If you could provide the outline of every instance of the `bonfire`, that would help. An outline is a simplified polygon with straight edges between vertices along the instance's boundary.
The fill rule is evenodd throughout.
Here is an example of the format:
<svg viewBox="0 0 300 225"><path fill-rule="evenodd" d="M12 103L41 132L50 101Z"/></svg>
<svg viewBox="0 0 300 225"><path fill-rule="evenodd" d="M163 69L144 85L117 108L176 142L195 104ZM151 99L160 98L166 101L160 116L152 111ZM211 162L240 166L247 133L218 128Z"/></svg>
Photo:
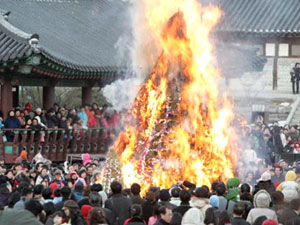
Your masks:
<svg viewBox="0 0 300 225"><path fill-rule="evenodd" d="M235 154L234 143L234 133L231 125L233 118L233 104L224 94L220 94L218 90L218 82L221 77L220 72L214 66L213 46L210 40L210 34L212 29L217 23L221 16L221 12L218 8L213 6L203 7L195 0L179 1L169 2L179 7L161 26L155 19L155 13L164 11L159 4L147 14L150 29L156 33L162 48L161 53L145 82L141 87L136 97L131 110L131 119L124 131L120 134L112 147L119 159L122 178L126 188L135 182L142 185L142 190L146 191L150 186L168 187L180 181L187 180L194 183L198 186L203 185L209 185L214 181L228 178L233 176L233 171ZM162 18L167 17L164 13Z"/></svg>

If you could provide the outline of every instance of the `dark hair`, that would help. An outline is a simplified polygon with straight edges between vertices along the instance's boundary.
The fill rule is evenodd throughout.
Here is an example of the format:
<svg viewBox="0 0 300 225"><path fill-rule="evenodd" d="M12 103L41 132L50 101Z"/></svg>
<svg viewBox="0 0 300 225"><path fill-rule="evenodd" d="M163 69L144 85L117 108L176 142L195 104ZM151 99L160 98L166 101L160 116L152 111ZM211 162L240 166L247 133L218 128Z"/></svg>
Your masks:
<svg viewBox="0 0 300 225"><path fill-rule="evenodd" d="M216 192L218 196L223 196L224 195L226 191L226 187L224 183L222 182L223 183L219 183L216 188Z"/></svg>
<svg viewBox="0 0 300 225"><path fill-rule="evenodd" d="M190 191L184 189L182 190L181 190L179 195L181 202L189 202L191 198L191 194Z"/></svg>
<svg viewBox="0 0 300 225"><path fill-rule="evenodd" d="M44 190L44 186L41 184L39 184L35 186L34 187L33 191L34 195L38 195L42 194L43 190Z"/></svg>
<svg viewBox="0 0 300 225"><path fill-rule="evenodd" d="M174 197L178 198L180 194L181 189L177 187L171 189L171 193L172 197Z"/></svg>
<svg viewBox="0 0 300 225"><path fill-rule="evenodd" d="M244 192L250 193L251 188L250 187L247 183L245 183L241 185L241 189L240 187L242 193L246 193Z"/></svg>
<svg viewBox="0 0 300 225"><path fill-rule="evenodd" d="M42 193L43 198L46 199L51 199L52 193L53 193L51 188L45 188Z"/></svg>
<svg viewBox="0 0 300 225"><path fill-rule="evenodd" d="M256 218L253 224L254 225L262 225L263 222L268 219L266 216L260 216Z"/></svg>
<svg viewBox="0 0 300 225"><path fill-rule="evenodd" d="M90 191L89 198L89 202L91 206L95 207L99 207L102 203L102 199L99 193L94 191L92 191L91 193Z"/></svg>
<svg viewBox="0 0 300 225"><path fill-rule="evenodd" d="M8 206L9 208L13 208L16 202L17 203L21 198L21 196L19 192L13 192L9 197L8 202Z"/></svg>
<svg viewBox="0 0 300 225"><path fill-rule="evenodd" d="M278 166L276 166L275 169L278 168L279 168L281 172L283 171L282 167Z"/></svg>
<svg viewBox="0 0 300 225"><path fill-rule="evenodd" d="M71 188L67 186L65 186L61 188L61 196L65 199L69 199L71 192Z"/></svg>
<svg viewBox="0 0 300 225"><path fill-rule="evenodd" d="M194 195L197 197L202 198L208 198L209 196L209 192L206 187L200 187L199 189L199 187L194 191Z"/></svg>
<svg viewBox="0 0 300 225"><path fill-rule="evenodd" d="M283 193L279 191L274 191L276 192L272 192L271 195L272 202L275 204L279 204L283 202L284 201L284 197Z"/></svg>
<svg viewBox="0 0 300 225"><path fill-rule="evenodd" d="M181 225L182 219L182 217L180 213L178 212L174 212L171 220L170 225Z"/></svg>
<svg viewBox="0 0 300 225"><path fill-rule="evenodd" d="M95 207L91 209L89 213L88 220L90 225L106 224L106 220L104 210L102 208L98 207Z"/></svg>
<svg viewBox="0 0 300 225"><path fill-rule="evenodd" d="M161 206L160 206L158 210L159 214L166 214L167 210L168 209L172 210L172 208L168 206L163 205Z"/></svg>
<svg viewBox="0 0 300 225"><path fill-rule="evenodd" d="M219 224L221 224L230 223L230 215L229 217L227 210L226 212L225 210L221 212L219 216Z"/></svg>
<svg viewBox="0 0 300 225"><path fill-rule="evenodd" d="M290 208L296 211L298 211L300 206L300 200L298 199L293 199L290 203Z"/></svg>
<svg viewBox="0 0 300 225"><path fill-rule="evenodd" d="M212 184L212 191L216 191L216 189L219 183L218 181L214 181Z"/></svg>
<svg viewBox="0 0 300 225"><path fill-rule="evenodd" d="M54 191L54 196L57 197L61 197L61 189L60 188L56 188Z"/></svg>
<svg viewBox="0 0 300 225"><path fill-rule="evenodd" d="M245 207L243 203L236 203L233 208L233 213L238 216L242 216L243 215L245 211Z"/></svg>
<svg viewBox="0 0 300 225"><path fill-rule="evenodd" d="M27 195L32 193L32 189L28 187L24 187L21 192L21 196L27 196Z"/></svg>
<svg viewBox="0 0 300 225"><path fill-rule="evenodd" d="M43 209L43 207L40 202L36 199L31 199L25 202L25 209L33 213L36 218L42 211Z"/></svg>
<svg viewBox="0 0 300 225"><path fill-rule="evenodd" d="M117 181L113 181L110 186L111 190L112 190L113 194L118 194L122 192L122 187L121 183Z"/></svg>
<svg viewBox="0 0 300 225"><path fill-rule="evenodd" d="M133 204L131 207L131 216L134 217L140 217L142 214L142 208L141 206L137 204Z"/></svg>
<svg viewBox="0 0 300 225"><path fill-rule="evenodd" d="M132 194L135 195L139 195L141 190L141 186L139 184L135 183L132 184L130 189Z"/></svg>
<svg viewBox="0 0 300 225"><path fill-rule="evenodd" d="M91 187L90 191L94 191L99 192L103 190L103 186L100 184L93 184Z"/></svg>
<svg viewBox="0 0 300 225"><path fill-rule="evenodd" d="M46 215L47 217L53 214L56 210L55 206L53 202L46 202L48 203L44 203L43 208L43 209L46 213Z"/></svg>

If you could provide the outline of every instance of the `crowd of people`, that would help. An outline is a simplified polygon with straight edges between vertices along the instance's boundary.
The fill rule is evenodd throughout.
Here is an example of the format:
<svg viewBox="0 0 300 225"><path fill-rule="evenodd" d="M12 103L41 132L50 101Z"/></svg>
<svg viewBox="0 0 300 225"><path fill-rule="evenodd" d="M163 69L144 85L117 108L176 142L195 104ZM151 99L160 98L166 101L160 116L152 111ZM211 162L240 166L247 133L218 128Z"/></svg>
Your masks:
<svg viewBox="0 0 300 225"><path fill-rule="evenodd" d="M100 109L96 103L94 103L90 106L91 105L86 105L79 108L71 109L67 108L67 106L60 108L58 104L54 104L52 108L46 111L38 107L34 112L31 108L31 104L27 102L24 108L18 107L14 109L9 111L8 116L5 120L0 119L0 128L15 129L21 129L21 128L38 131L48 129L60 128L63 129L75 129L100 128L106 128L107 130L111 130L118 129L120 126L121 114L115 111L110 116L107 112L108 105L103 105ZM5 141L12 142L14 138L14 133L11 131L5 131ZM110 132L106 132L106 136L108 136Z"/></svg>
<svg viewBox="0 0 300 225"><path fill-rule="evenodd" d="M141 186L135 182L129 189L123 188L121 183L112 180L110 187L110 193L105 192L101 184L101 173L99 169L99 159L92 160L89 154L82 155L82 161L71 164L56 164L49 162L44 162L29 163L26 152L23 151L14 165L6 165L4 158L0 158L0 224L16 224L33 225L37 224L56 225L66 224L77 225L97 225L101 224L116 225L175 225L179 224L188 225L230 225L274 225L278 224L291 225L300 224L300 201L299 197L300 187L300 164L293 168L288 168L284 164L276 165L275 172L272 177L272 169L261 161L261 168L256 172L261 176L254 183L241 181L238 177L228 179L225 183L220 180L213 182L211 187L205 186L198 187L189 181L179 182L165 189L154 186L141 195Z"/></svg>

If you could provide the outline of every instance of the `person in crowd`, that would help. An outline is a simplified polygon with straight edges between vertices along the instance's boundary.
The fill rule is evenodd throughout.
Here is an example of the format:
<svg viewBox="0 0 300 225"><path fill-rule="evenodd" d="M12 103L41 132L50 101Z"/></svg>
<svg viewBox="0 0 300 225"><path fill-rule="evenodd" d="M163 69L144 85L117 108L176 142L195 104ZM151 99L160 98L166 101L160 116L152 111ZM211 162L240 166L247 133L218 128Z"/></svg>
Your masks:
<svg viewBox="0 0 300 225"><path fill-rule="evenodd" d="M296 72L298 69L298 67L299 63L297 62L294 67L293 66L290 72L291 79L290 80L292 84L292 90L293 94L295 94L299 93L299 82L297 81ZM297 74L299 75L298 72Z"/></svg>
<svg viewBox="0 0 300 225"><path fill-rule="evenodd" d="M170 195L169 191L166 189L164 189L160 191L159 194L159 200L160 198L159 204L161 205L165 205L171 207L173 209L177 207L177 205L170 203L171 196Z"/></svg>
<svg viewBox="0 0 300 225"><path fill-rule="evenodd" d="M83 105L80 109L80 111L77 116L78 116L81 121L83 121L84 126L87 127L88 123L88 117L86 113L85 108Z"/></svg>
<svg viewBox="0 0 300 225"><path fill-rule="evenodd" d="M271 209L275 211L278 218L282 213L282 211L285 207L284 200L284 196L281 191L276 191L271 193L272 205Z"/></svg>
<svg viewBox="0 0 300 225"><path fill-rule="evenodd" d="M18 129L22 128L22 125L19 120L15 115L15 113L12 109L8 114L8 118L5 120L4 127L8 129ZM8 142L13 142L14 138L14 132L9 130L10 131L6 131L5 134L6 137Z"/></svg>
<svg viewBox="0 0 300 225"><path fill-rule="evenodd" d="M160 219L153 225L169 225L172 219L173 213L172 214L172 209L169 207L165 205L161 205L163 206L160 206L159 211Z"/></svg>
<svg viewBox="0 0 300 225"><path fill-rule="evenodd" d="M33 197L33 193L31 188L27 187L24 187L21 192L21 196L20 200L16 203L15 204L13 208L17 210L21 210L25 208L25 202Z"/></svg>
<svg viewBox="0 0 300 225"><path fill-rule="evenodd" d="M181 188L177 187L173 187L171 190L171 198L170 203L177 206L178 207L181 203L181 201L179 196L180 194Z"/></svg>
<svg viewBox="0 0 300 225"><path fill-rule="evenodd" d="M40 173L37 177L36 182L36 184L41 184L46 181L48 183L50 183L51 179L50 181L50 176L48 174L48 169L46 166L42 168Z"/></svg>
<svg viewBox="0 0 300 225"><path fill-rule="evenodd" d="M174 209L173 208L173 213L178 212L183 217L186 212L191 208L190 203L189 203L191 199L191 196L190 191L183 189L181 190L179 195L180 199L181 202L179 206Z"/></svg>
<svg viewBox="0 0 300 225"><path fill-rule="evenodd" d="M250 223L246 221L243 217L244 213L245 213L245 209L244 204L240 203L236 203L234 206L233 211L233 216L232 223L230 224L235 225L250 225Z"/></svg>
<svg viewBox="0 0 300 225"><path fill-rule="evenodd" d="M284 196L284 202L288 203L292 200L298 198L300 189L300 187L298 183L296 181L297 176L294 171L288 171L285 177L285 181L280 184L277 188L276 190L282 192Z"/></svg>
<svg viewBox="0 0 300 225"><path fill-rule="evenodd" d="M130 199L122 195L122 184L116 181L112 181L110 188L111 187L112 194L110 198L105 201L105 208L107 208L111 210L113 214L114 218L113 219L113 225L122 224L124 224L125 220L130 217L131 201Z"/></svg>
<svg viewBox="0 0 300 225"><path fill-rule="evenodd" d="M149 218L154 215L155 208L157 205L157 193L153 191L148 191L146 194L145 198L146 200L142 205L143 219L148 225Z"/></svg>
<svg viewBox="0 0 300 225"><path fill-rule="evenodd" d="M66 218L67 224L76 225L87 225L86 221L85 220L82 216L79 210L79 207L77 203L73 200L68 200L66 201L65 201L62 208L66 216Z"/></svg>
<svg viewBox="0 0 300 225"><path fill-rule="evenodd" d="M250 222L248 223L253 224L256 219L261 216L265 216L269 219L272 219L276 221L277 223L277 216L274 210L270 209L271 197L269 193L266 190L262 189L261 188L254 196L254 201L253 199L254 208L250 210L250 211L247 218L247 222Z"/></svg>
<svg viewBox="0 0 300 225"><path fill-rule="evenodd" d="M96 207L92 209L91 210L88 217L89 225L93 225L106 224L105 216L104 211L100 208Z"/></svg>
<svg viewBox="0 0 300 225"><path fill-rule="evenodd" d="M227 211L229 215L232 215L233 207L235 203L234 201L226 199L225 196L226 191L226 187L224 183L222 182L220 182L217 186L216 190L218 198L219 198L219 209L222 211Z"/></svg>
<svg viewBox="0 0 300 225"><path fill-rule="evenodd" d="M140 194L141 190L141 186L139 184L135 183L134 182L131 186L131 190L130 188L132 194L131 198L132 204L137 204L141 205L146 202L145 201L145 200L141 198Z"/></svg>
<svg viewBox="0 0 300 225"><path fill-rule="evenodd" d="M124 224L125 225L142 225L146 224L144 220L142 218L142 209L140 204L133 204L131 207L131 217L126 220Z"/></svg>
<svg viewBox="0 0 300 225"><path fill-rule="evenodd" d="M261 175L261 177L258 181L258 182L255 186L254 194L256 194L258 191L263 189L269 192L269 194L275 191L275 187L273 183L271 181L271 174L267 171L265 172Z"/></svg>
<svg viewBox="0 0 300 225"><path fill-rule="evenodd" d="M280 167L276 167L275 170L275 176L274 174L271 178L271 182L275 185L284 181L285 180L282 168Z"/></svg>

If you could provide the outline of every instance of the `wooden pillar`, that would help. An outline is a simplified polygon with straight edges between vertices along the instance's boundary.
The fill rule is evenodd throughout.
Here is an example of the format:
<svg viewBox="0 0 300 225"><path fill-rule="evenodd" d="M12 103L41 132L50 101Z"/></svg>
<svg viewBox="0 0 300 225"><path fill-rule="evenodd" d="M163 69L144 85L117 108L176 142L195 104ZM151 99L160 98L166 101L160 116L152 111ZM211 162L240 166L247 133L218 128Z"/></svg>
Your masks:
<svg viewBox="0 0 300 225"><path fill-rule="evenodd" d="M279 43L277 42L275 42L275 52L273 64L273 90L277 90L278 84L278 65L279 49Z"/></svg>
<svg viewBox="0 0 300 225"><path fill-rule="evenodd" d="M1 88L1 109L3 114L3 118L5 119L8 117L8 113L13 107L13 100L12 85L10 80L6 79L4 79Z"/></svg>
<svg viewBox="0 0 300 225"><path fill-rule="evenodd" d="M55 100L55 87L53 86L44 86L43 89L43 109L48 110L53 107Z"/></svg>
<svg viewBox="0 0 300 225"><path fill-rule="evenodd" d="M92 87L82 87L82 105L86 105L87 104L91 105L92 103Z"/></svg>
<svg viewBox="0 0 300 225"><path fill-rule="evenodd" d="M13 98L13 107L16 108L19 104L19 88L18 86L14 86L12 89L13 93L12 92Z"/></svg>

